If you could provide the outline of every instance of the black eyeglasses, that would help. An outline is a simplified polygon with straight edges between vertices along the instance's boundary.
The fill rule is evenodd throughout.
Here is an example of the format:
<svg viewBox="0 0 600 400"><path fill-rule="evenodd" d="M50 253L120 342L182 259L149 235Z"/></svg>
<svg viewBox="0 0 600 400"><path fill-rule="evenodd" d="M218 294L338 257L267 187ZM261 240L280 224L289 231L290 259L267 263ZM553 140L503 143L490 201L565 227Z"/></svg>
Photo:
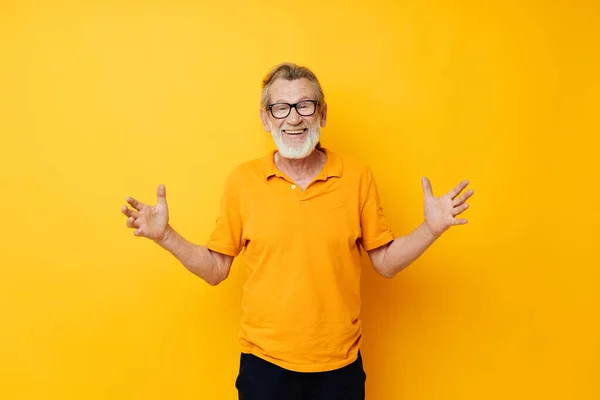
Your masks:
<svg viewBox="0 0 600 400"><path fill-rule="evenodd" d="M310 116L314 114L316 110L316 106L319 102L315 100L305 100L297 103L292 104L286 103L275 103L268 106L271 113L274 118L278 119L282 119L287 117L290 113L293 107L299 115L304 116Z"/></svg>

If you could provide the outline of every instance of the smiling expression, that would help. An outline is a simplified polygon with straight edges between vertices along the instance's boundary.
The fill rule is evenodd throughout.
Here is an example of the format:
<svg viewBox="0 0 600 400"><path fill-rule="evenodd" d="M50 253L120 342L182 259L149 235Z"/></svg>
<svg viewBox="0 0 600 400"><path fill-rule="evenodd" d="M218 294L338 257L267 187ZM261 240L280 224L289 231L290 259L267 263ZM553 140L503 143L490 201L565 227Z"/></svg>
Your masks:
<svg viewBox="0 0 600 400"><path fill-rule="evenodd" d="M287 117L282 119L275 119L269 110L261 110L261 117L265 130L271 133L281 157L299 159L307 157L314 149L319 140L320 134L320 128L325 126L327 108L326 104L319 104L314 114L307 117L299 115L296 110L292 109ZM309 79L303 78L290 81L282 79L275 80L269 88L270 104L281 102L293 104L303 100L315 100L315 92L313 84Z"/></svg>

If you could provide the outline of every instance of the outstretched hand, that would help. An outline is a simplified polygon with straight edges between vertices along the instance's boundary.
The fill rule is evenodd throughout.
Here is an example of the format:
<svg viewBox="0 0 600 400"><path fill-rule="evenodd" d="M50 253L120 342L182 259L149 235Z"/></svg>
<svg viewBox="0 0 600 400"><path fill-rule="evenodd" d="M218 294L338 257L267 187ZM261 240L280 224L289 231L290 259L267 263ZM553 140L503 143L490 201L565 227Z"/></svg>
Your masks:
<svg viewBox="0 0 600 400"><path fill-rule="evenodd" d="M460 183L454 188L440 197L434 197L430 182L427 177L422 177L422 186L424 194L424 214L427 226L433 235L437 237L439 236L452 226L465 224L469 221L463 218L456 218L470 206L465 201L474 194L474 190L468 190L461 194L461 193L467 186L469 182L465 180Z"/></svg>
<svg viewBox="0 0 600 400"><path fill-rule="evenodd" d="M166 200L166 191L164 185L159 185L157 189L157 204L154 206L147 205L131 197L127 197L126 200L136 211L122 205L121 212L128 217L127 222L127 227L135 229L134 236L146 237L155 241L160 241L164 239L168 224L169 217L168 214L168 208Z"/></svg>

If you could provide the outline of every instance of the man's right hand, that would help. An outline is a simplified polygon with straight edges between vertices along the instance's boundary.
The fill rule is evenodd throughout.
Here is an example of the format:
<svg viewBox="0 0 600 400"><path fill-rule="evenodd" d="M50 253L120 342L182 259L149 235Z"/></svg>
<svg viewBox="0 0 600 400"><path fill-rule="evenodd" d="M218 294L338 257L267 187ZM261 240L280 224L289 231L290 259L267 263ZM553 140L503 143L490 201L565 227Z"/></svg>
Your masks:
<svg viewBox="0 0 600 400"><path fill-rule="evenodd" d="M121 208L121 212L128 217L127 222L127 227L135 229L134 236L146 237L157 242L165 241L168 230L168 208L166 200L166 193L164 185L159 185L157 189L157 204L152 206L142 203L131 197L127 197L126 200L135 210L135 211L125 205Z"/></svg>

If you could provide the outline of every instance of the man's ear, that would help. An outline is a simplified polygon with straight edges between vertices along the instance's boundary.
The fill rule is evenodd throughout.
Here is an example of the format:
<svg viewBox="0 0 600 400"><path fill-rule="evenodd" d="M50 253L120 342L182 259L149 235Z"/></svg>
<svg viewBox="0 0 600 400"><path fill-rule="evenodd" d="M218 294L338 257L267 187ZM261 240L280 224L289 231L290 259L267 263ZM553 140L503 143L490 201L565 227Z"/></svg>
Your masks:
<svg viewBox="0 0 600 400"><path fill-rule="evenodd" d="M327 112L327 105L328 104L324 103L323 104L320 111L321 115L320 125L321 127L325 127L326 126Z"/></svg>
<svg viewBox="0 0 600 400"><path fill-rule="evenodd" d="M269 124L268 116L267 111L266 111L262 109L260 111L260 115L263 126L266 132L270 132L271 130Z"/></svg>

